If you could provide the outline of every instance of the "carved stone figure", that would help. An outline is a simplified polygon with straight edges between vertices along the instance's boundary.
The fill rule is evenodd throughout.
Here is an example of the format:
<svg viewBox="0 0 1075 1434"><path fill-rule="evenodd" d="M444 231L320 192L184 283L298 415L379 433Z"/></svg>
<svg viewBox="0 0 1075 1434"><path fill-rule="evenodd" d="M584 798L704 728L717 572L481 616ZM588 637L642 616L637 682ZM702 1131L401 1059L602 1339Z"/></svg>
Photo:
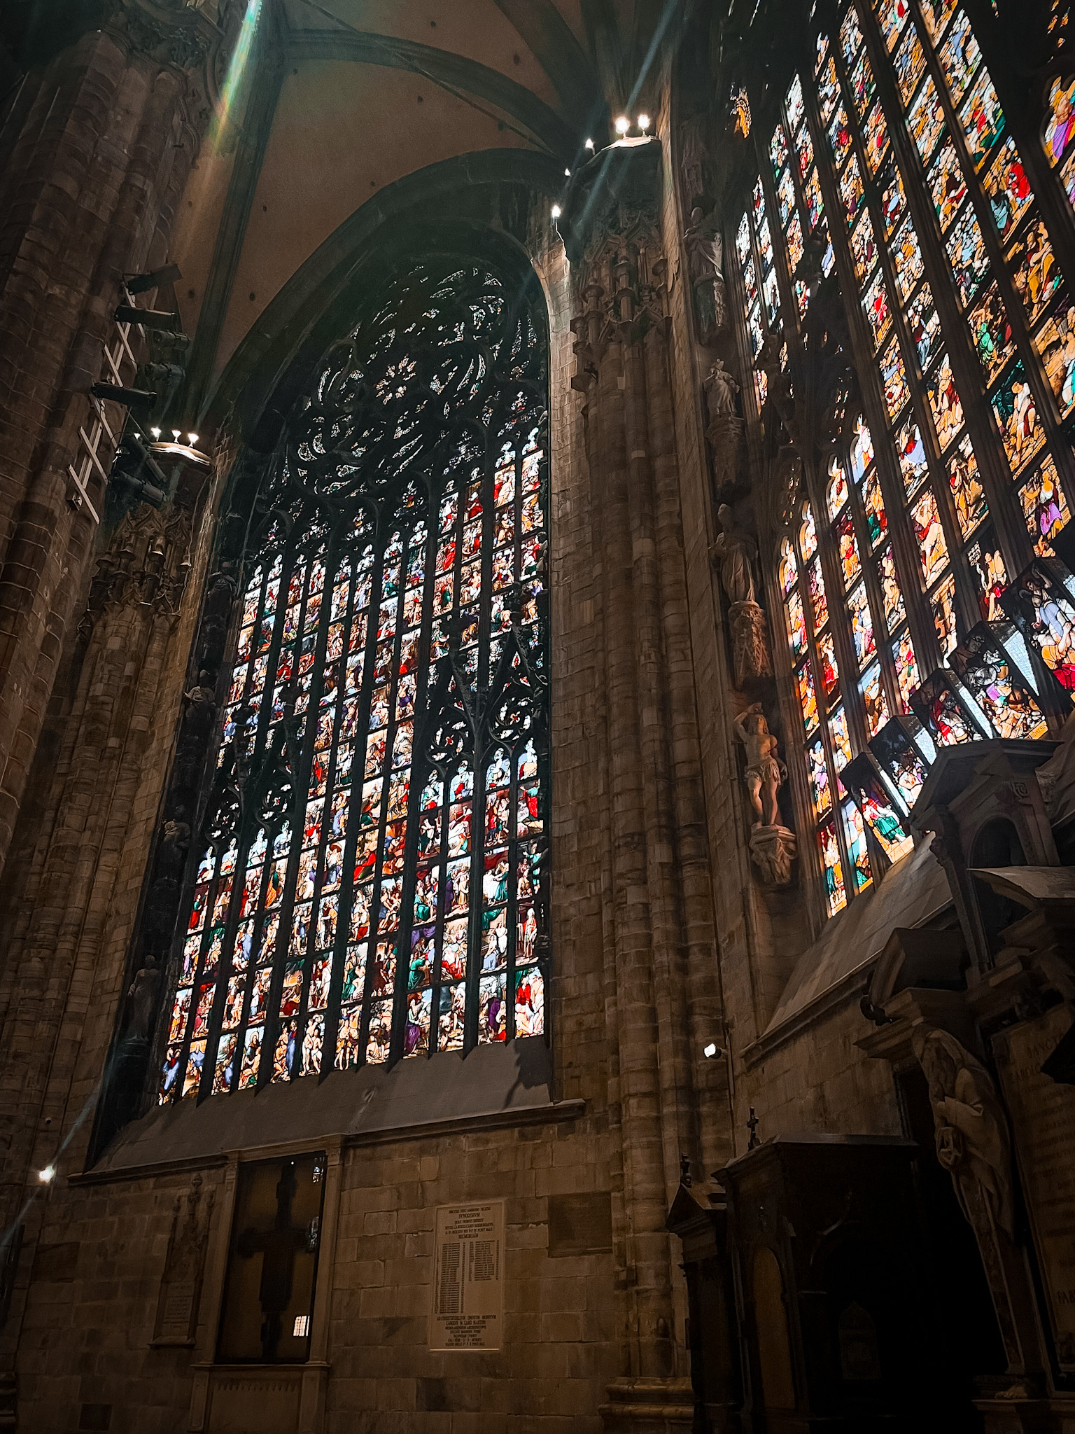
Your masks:
<svg viewBox="0 0 1075 1434"><path fill-rule="evenodd" d="M186 715L186 725L193 730L207 731L211 724L216 707L215 692L209 672L203 669L199 673L198 683L188 692L183 695L190 705Z"/></svg>
<svg viewBox="0 0 1075 1434"><path fill-rule="evenodd" d="M915 1052L929 1085L938 1160L949 1171L961 1210L977 1233L978 1211L983 1203L998 1228L1014 1239L1014 1217L1010 1143L1005 1115L991 1078L984 1066L947 1031L918 1029L913 1038Z"/></svg>
<svg viewBox="0 0 1075 1434"><path fill-rule="evenodd" d="M752 828L749 843L752 860L758 866L765 884L774 887L787 886L791 879L791 863L796 854L796 838L794 832L779 824L769 825L756 825Z"/></svg>
<svg viewBox="0 0 1075 1434"><path fill-rule="evenodd" d="M755 818L754 825L776 825L778 821L777 793L787 774L786 765L776 756L777 738L770 733L761 703L754 703L735 718L736 733L744 746L747 763L744 776Z"/></svg>
<svg viewBox="0 0 1075 1434"><path fill-rule="evenodd" d="M752 601L731 604L729 612L734 680L736 688L742 690L746 682L772 676L772 667L765 614L760 605Z"/></svg>
<svg viewBox="0 0 1075 1434"><path fill-rule="evenodd" d="M737 417L736 397L741 387L726 369L722 360L717 359L711 366L703 387L706 398L708 419L710 426L728 417Z"/></svg>
<svg viewBox="0 0 1075 1434"><path fill-rule="evenodd" d="M719 562L722 585L731 603L755 602L753 563L756 547L750 535L736 527L732 511L727 504L721 504L717 514L722 530L710 548L710 557L715 566Z"/></svg>
<svg viewBox="0 0 1075 1434"><path fill-rule="evenodd" d="M136 972L127 993L127 1015L126 1030L128 1035L148 1040L156 1007L161 975L156 958L151 954L146 956L144 966Z"/></svg>
<svg viewBox="0 0 1075 1434"><path fill-rule="evenodd" d="M726 292L722 269L723 247L721 236L704 218L701 208L694 208L691 213L691 222L684 234L683 241L702 343L708 343L724 325L726 320Z"/></svg>

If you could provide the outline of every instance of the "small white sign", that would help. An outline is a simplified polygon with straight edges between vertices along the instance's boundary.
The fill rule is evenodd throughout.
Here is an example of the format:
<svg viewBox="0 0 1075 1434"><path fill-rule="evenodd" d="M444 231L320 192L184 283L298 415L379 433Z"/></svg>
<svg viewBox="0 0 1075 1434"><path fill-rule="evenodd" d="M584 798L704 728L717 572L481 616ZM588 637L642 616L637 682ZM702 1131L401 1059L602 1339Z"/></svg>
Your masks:
<svg viewBox="0 0 1075 1434"><path fill-rule="evenodd" d="M504 1202L492 1202L438 1207L436 1213L433 1300L429 1345L434 1351L501 1349L503 1316Z"/></svg>

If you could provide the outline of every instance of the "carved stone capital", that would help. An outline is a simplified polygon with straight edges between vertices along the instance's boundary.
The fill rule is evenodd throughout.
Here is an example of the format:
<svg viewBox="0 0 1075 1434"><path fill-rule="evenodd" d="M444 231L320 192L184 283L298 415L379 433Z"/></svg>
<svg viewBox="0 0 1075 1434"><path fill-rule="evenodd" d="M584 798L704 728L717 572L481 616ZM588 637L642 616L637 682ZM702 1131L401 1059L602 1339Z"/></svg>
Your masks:
<svg viewBox="0 0 1075 1434"><path fill-rule="evenodd" d="M188 6L180 0L112 0L107 29L121 38L131 53L183 71L192 71L201 67L220 38L220 32L200 8Z"/></svg>

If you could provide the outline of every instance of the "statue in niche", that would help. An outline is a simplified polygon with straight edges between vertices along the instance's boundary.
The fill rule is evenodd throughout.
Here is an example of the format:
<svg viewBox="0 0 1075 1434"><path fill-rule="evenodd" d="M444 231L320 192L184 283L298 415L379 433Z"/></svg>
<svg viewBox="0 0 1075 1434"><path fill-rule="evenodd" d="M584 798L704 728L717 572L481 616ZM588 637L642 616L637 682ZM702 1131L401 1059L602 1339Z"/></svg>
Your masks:
<svg viewBox="0 0 1075 1434"><path fill-rule="evenodd" d="M740 386L719 358L711 366L703 385L707 416L706 437L711 455L715 488L718 493L734 486L737 477L744 422L737 412L736 397L740 391Z"/></svg>
<svg viewBox="0 0 1075 1434"><path fill-rule="evenodd" d="M747 763L744 776L755 818L753 825L776 825L778 816L777 793L787 775L786 765L776 756L777 738L770 733L761 703L754 703L735 718L736 733L744 746Z"/></svg>
<svg viewBox="0 0 1075 1434"><path fill-rule="evenodd" d="M754 816L749 843L752 858L761 871L765 884L776 887L789 884L791 877L791 862L797 852L795 834L780 823L776 796L787 775L787 767L777 756L777 738L770 733L761 703L754 703L735 718L736 733L744 747L746 762L744 778Z"/></svg>
<svg viewBox="0 0 1075 1434"><path fill-rule="evenodd" d="M949 1171L960 1207L977 1234L983 1206L995 1226L1014 1240L1014 1208L1011 1172L1011 1150L1005 1115L991 1078L984 1066L947 1031L918 1029L914 1035L914 1050L929 1085L938 1160Z"/></svg>
<svg viewBox="0 0 1075 1434"><path fill-rule="evenodd" d="M754 563L756 547L750 535L736 527L730 506L723 503L717 511L722 530L710 548L711 562L720 569L721 581L729 602L729 618L735 687L741 690L748 682L770 676L772 669L765 615L755 596Z"/></svg>
<svg viewBox="0 0 1075 1434"><path fill-rule="evenodd" d="M216 707L215 698L215 690L209 672L203 669L199 672L198 683L188 692L183 695L189 704L186 716L185 725L194 731L207 732L211 726Z"/></svg>
<svg viewBox="0 0 1075 1434"><path fill-rule="evenodd" d="M693 208L690 223L683 236L683 242L702 344L709 344L726 324L727 310L725 282L722 270L723 244L721 236L705 219L701 208Z"/></svg>
<svg viewBox="0 0 1075 1434"><path fill-rule="evenodd" d="M127 993L127 1010L126 1035L145 1041L149 1039L156 1008L161 975L156 957L150 954L145 957L144 965L135 974Z"/></svg>
<svg viewBox="0 0 1075 1434"><path fill-rule="evenodd" d="M717 514L722 530L711 546L710 553L715 565L719 563L722 585L731 604L755 601L753 562L757 547L750 535L736 527L731 508L726 504L721 504Z"/></svg>

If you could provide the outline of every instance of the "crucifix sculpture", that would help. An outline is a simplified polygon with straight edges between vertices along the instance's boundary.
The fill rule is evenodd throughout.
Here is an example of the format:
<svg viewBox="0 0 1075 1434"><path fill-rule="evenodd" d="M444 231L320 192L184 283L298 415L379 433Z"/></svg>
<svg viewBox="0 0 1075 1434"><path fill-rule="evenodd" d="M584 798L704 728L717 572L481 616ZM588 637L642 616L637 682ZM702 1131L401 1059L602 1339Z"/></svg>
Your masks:
<svg viewBox="0 0 1075 1434"><path fill-rule="evenodd" d="M297 1186L293 1162L286 1162L281 1169L281 1176L276 1188L277 1207L273 1227L265 1232L250 1228L240 1233L237 1244L238 1254L244 1258L251 1258L258 1253L262 1253L262 1269L259 1290L259 1299L264 1318L261 1330L263 1357L267 1363L275 1360L277 1347L283 1332L282 1317L290 1302L293 1287L295 1255L302 1249L310 1250L316 1239L316 1225L292 1226L291 1209Z"/></svg>

